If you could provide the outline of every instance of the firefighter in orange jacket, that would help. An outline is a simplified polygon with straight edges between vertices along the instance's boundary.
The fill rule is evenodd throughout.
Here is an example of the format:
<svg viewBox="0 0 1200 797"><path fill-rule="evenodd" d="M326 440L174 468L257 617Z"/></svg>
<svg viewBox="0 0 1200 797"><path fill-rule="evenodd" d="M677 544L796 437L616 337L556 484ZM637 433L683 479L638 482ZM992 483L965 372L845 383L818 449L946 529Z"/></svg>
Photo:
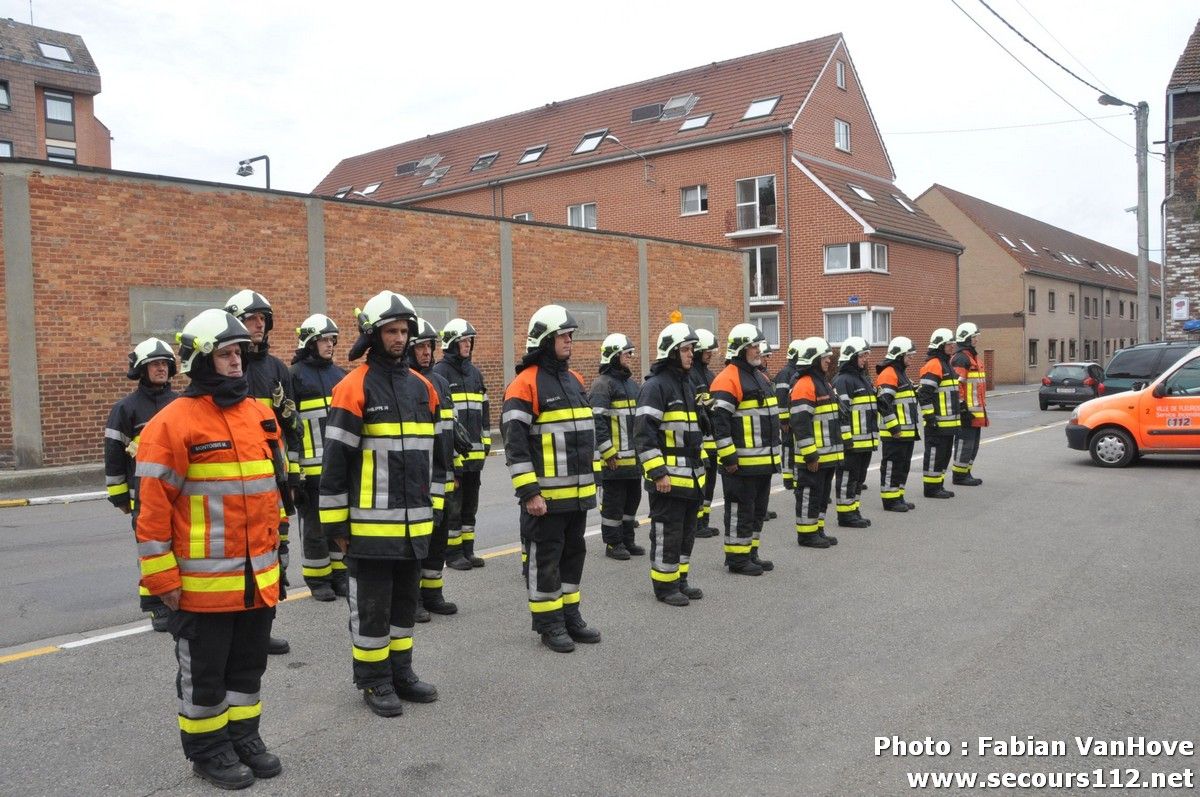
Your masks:
<svg viewBox="0 0 1200 797"><path fill-rule="evenodd" d="M169 628L176 641L178 717L183 749L197 775L225 789L240 788L281 773L279 758L268 752L259 734L260 688L280 581L279 540L280 511L287 480L287 462L278 444L280 431L272 410L249 399L241 361L251 337L241 322L223 310L205 310L187 324L179 336L181 369L192 380L182 396L161 410L144 428L137 456L139 504L136 528L143 584L173 611Z"/></svg>
<svg viewBox="0 0 1200 797"><path fill-rule="evenodd" d="M905 490L915 442L919 437L919 410L914 386L906 372L906 357L916 351L912 342L908 337L896 336L889 344L885 359L876 368L877 403L882 450L880 470L881 487L880 492L884 510L896 512L905 512L915 509L915 505L905 499Z"/></svg>
<svg viewBox="0 0 1200 797"><path fill-rule="evenodd" d="M825 517L832 490L834 475L844 456L838 399L826 378L833 355L832 349L822 337L811 337L797 342L795 360L799 374L790 392L789 425L793 440L794 459L791 463L795 493L795 525L798 545L825 550L838 542L836 537L824 534Z"/></svg>
<svg viewBox="0 0 1200 797"><path fill-rule="evenodd" d="M954 334L949 328L937 328L931 335L926 361L919 374L917 396L924 422L925 448L923 462L923 484L925 497L943 499L954 498L954 493L944 488L945 472L949 464L955 437L960 425L959 394L958 379L950 363L950 351L954 345Z"/></svg>
<svg viewBox="0 0 1200 797"><path fill-rule="evenodd" d="M971 470L979 448L982 428L989 425L986 408L986 387L987 375L976 350L976 342L980 331L974 323L964 322L957 327L956 334L957 350L950 363L959 379L961 407L960 415L961 421L955 440L952 468L953 473L952 480L954 485L977 486L982 484L982 479L974 476Z"/></svg>

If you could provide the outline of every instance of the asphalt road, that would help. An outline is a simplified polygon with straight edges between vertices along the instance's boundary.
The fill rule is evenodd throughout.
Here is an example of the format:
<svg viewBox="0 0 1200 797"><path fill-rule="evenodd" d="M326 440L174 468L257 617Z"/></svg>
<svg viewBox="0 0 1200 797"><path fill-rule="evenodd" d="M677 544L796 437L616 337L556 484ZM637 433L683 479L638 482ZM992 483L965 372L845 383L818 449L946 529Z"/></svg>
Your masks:
<svg viewBox="0 0 1200 797"><path fill-rule="evenodd" d="M1098 469L1064 446L1063 412L1039 413L1032 395L999 397L976 471L986 483L945 502L922 501L907 515L884 514L875 495L864 503L873 528L838 532L842 544L824 552L796 547L783 496L775 499L782 518L767 525L763 550L777 570L756 579L724 573L718 539L698 540L691 581L706 591L705 599L680 610L654 602L645 560L620 563L605 559L593 537L584 576L582 609L605 640L566 656L545 651L529 629L515 554L493 556L485 568L447 581L461 613L417 628L416 669L441 690L441 699L388 721L371 716L351 686L345 605L294 599L280 609L279 623L292 641L293 654L273 659L264 682L263 736L284 761L284 775L255 785L258 794L666 794L886 795L907 793L906 772L1053 772L1136 767L1143 772L1193 769L1194 757L1085 757L1074 751L1073 737L1196 740L1200 675L1200 616L1196 588L1195 462L1151 460L1123 471ZM171 645L164 635L146 633L0 664L0 698L9 730L0 743L0 794L210 794L183 762L176 733ZM4 510L2 603L44 623L48 607L71 603L80 627L101 617L71 581L132 573L126 527L108 521L106 504ZM1067 754L1053 758L977 756L978 736L1066 740ZM950 757L875 755L875 739L894 735L907 740L947 740L954 746ZM488 512L512 511L510 498L497 496ZM135 616L129 599L116 621Z"/></svg>

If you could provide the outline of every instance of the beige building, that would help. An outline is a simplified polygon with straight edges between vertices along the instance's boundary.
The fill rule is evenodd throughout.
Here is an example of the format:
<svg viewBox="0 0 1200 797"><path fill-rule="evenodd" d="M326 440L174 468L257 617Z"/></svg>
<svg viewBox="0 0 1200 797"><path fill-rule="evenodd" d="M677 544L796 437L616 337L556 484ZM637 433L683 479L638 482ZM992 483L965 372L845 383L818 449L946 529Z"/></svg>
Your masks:
<svg viewBox="0 0 1200 797"><path fill-rule="evenodd" d="M1031 383L1039 381L1051 364L1061 361L1095 361L1104 365L1115 351L1137 341L1137 256L937 184L918 197L916 203L966 248L959 262L959 303L961 319L977 323L983 332L980 343L994 381L1002 383ZM1161 338L1160 265L1151 262L1151 334L1154 340Z"/></svg>

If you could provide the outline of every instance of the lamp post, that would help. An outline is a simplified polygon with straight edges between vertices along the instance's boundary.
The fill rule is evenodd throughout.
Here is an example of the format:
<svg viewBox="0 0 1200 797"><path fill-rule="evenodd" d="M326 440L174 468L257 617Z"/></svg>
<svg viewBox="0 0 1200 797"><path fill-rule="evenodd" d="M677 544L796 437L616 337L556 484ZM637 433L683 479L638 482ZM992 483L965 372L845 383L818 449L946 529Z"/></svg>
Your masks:
<svg viewBox="0 0 1200 797"><path fill-rule="evenodd" d="M639 152L622 143L617 137L611 134L606 134L603 139L614 141L614 143L643 160L644 164L644 176L645 182L653 184L653 180L650 176L651 165L647 158Z"/></svg>
<svg viewBox="0 0 1200 797"><path fill-rule="evenodd" d="M265 175L266 189L270 191L270 161L268 155L261 155L249 159L241 160L236 173L239 177L246 177L254 174L254 169L251 164L258 161L265 161Z"/></svg>
<svg viewBox="0 0 1200 797"><path fill-rule="evenodd" d="M1137 337L1139 343L1150 342L1149 303L1148 220L1148 178L1147 167L1148 145L1148 122L1149 108L1148 103L1142 101L1135 105L1103 93L1097 100L1102 105L1130 107L1134 110L1136 126L1136 155L1138 179L1137 230L1138 251L1137 255L1138 271L1138 292L1137 296L1138 310Z"/></svg>

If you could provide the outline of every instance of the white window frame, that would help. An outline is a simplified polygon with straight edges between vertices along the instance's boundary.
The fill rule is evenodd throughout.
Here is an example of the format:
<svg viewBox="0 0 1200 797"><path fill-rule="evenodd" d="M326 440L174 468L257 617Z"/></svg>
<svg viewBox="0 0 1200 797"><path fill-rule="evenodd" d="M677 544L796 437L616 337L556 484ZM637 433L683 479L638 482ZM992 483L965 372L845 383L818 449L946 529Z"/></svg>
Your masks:
<svg viewBox="0 0 1200 797"><path fill-rule="evenodd" d="M39 41L37 43L40 53L44 58L61 61L69 63L73 63L70 51L64 46L56 44Z"/></svg>
<svg viewBox="0 0 1200 797"><path fill-rule="evenodd" d="M735 181L735 216L739 231L753 229L776 228L778 224L778 196L774 173L741 179ZM764 225L761 221L761 207L759 201L759 181L768 179L772 181L773 192L775 196L776 219L773 223ZM753 202L740 202L738 184L754 181ZM740 227L741 207L755 207L754 219L756 224L751 227Z"/></svg>
<svg viewBox="0 0 1200 797"><path fill-rule="evenodd" d="M998 234L1001 239L1013 249L1017 249L1017 246L1010 238L1003 234Z"/></svg>
<svg viewBox="0 0 1200 797"><path fill-rule="evenodd" d="M512 215L512 220L523 221L533 221L533 216L532 212L523 212Z"/></svg>
<svg viewBox="0 0 1200 797"><path fill-rule="evenodd" d="M703 215L708 213L708 197L706 184L699 184L697 185L685 186L680 189L680 200L681 216ZM689 192L694 193L695 199L695 209L689 209Z"/></svg>
<svg viewBox="0 0 1200 797"><path fill-rule="evenodd" d="M835 73L836 79L836 85L838 89L846 90L846 67L844 62L837 60Z"/></svg>
<svg viewBox="0 0 1200 797"><path fill-rule="evenodd" d="M915 208L910 205L904 198L899 195L893 194L893 199L904 208L907 212L915 214L916 212Z"/></svg>
<svg viewBox="0 0 1200 797"><path fill-rule="evenodd" d="M568 206L567 213L567 226L582 229L597 229L597 206L595 202L589 202ZM581 223L577 224L572 222L572 214L576 212L579 214ZM592 220L591 227L587 223L587 216L588 208L591 208Z"/></svg>
<svg viewBox="0 0 1200 797"><path fill-rule="evenodd" d="M1076 296L1073 292L1068 294L1068 314L1076 314Z"/></svg>
<svg viewBox="0 0 1200 797"><path fill-rule="evenodd" d="M758 279L750 278L751 291L750 302L779 302L779 247L775 245L765 245L763 246L751 247L741 250L751 255L749 267L757 273ZM772 294L754 295L753 290L753 285L762 283L761 274L762 265L761 258L761 250L771 249L775 251L775 273L776 293Z"/></svg>
<svg viewBox="0 0 1200 797"><path fill-rule="evenodd" d="M824 273L829 274L860 273L865 272L888 273L888 253L886 244L868 241L829 245L824 246ZM846 254L846 259L847 266L843 268L831 268L829 256L831 250L843 249ZM851 254L854 250L850 247L856 247L859 254L859 263L857 267L851 265L853 259ZM882 266L878 263L882 259ZM864 261L867 265L863 266Z"/></svg>
<svg viewBox="0 0 1200 797"><path fill-rule="evenodd" d="M499 151L493 151L478 156L470 171L480 171L488 168L493 165L500 155Z"/></svg>
<svg viewBox="0 0 1200 797"><path fill-rule="evenodd" d="M711 112L703 115L687 118L682 122L678 130L680 132L696 129L700 129L706 127L713 115Z"/></svg>
<svg viewBox="0 0 1200 797"><path fill-rule="evenodd" d="M774 112L782 95L774 95L753 100L749 105L741 121L769 116Z"/></svg>
<svg viewBox="0 0 1200 797"><path fill-rule="evenodd" d="M851 306L847 307L822 308L824 338L835 348L847 338L854 336L863 336L864 325L869 321L870 308L861 306ZM847 334L840 336L833 336L830 330L830 316L847 316ZM853 327L857 321L857 330Z"/></svg>
<svg viewBox="0 0 1200 797"><path fill-rule="evenodd" d="M572 154L584 154L592 152L596 150L609 132L608 128L591 130L584 134L580 141L577 145Z"/></svg>
<svg viewBox="0 0 1200 797"><path fill-rule="evenodd" d="M1038 364L1039 353L1038 355L1038 346L1041 340L1036 338L1032 338L1028 340L1027 361L1027 367L1036 367Z"/></svg>
<svg viewBox="0 0 1200 797"><path fill-rule="evenodd" d="M1019 239L1020 243L1032 254L1035 256L1038 256L1036 249L1023 239Z"/></svg>
<svg viewBox="0 0 1200 797"><path fill-rule="evenodd" d="M1056 312L1056 290L1049 290L1047 296L1047 312Z"/></svg>
<svg viewBox="0 0 1200 797"><path fill-rule="evenodd" d="M858 196L866 201L875 202L874 197L864 188L858 185L847 182L847 186Z"/></svg>
<svg viewBox="0 0 1200 797"><path fill-rule="evenodd" d="M363 188L360 193L364 196L368 196L374 193L378 190L381 185L381 182L375 182Z"/></svg>
<svg viewBox="0 0 1200 797"><path fill-rule="evenodd" d="M852 139L851 138L851 124L844 120L835 117L834 122L834 145L836 149L846 152L851 152Z"/></svg>
<svg viewBox="0 0 1200 797"><path fill-rule="evenodd" d="M518 161L518 165L521 165L535 162L539 160L549 146L546 144L526 148Z"/></svg>
<svg viewBox="0 0 1200 797"><path fill-rule="evenodd" d="M892 337L892 316L894 312L894 307L886 306L873 306L869 308L869 322L871 330L871 334L868 338L869 342L875 346L887 346ZM876 314L886 314L887 318L887 330L883 336L875 336L877 324Z"/></svg>
<svg viewBox="0 0 1200 797"><path fill-rule="evenodd" d="M782 333L780 323L780 314L776 312L750 313L750 322L755 324L766 336L771 346L773 352L780 346L780 339ZM764 330L761 321L769 318L774 320L775 334L774 339Z"/></svg>
<svg viewBox="0 0 1200 797"><path fill-rule="evenodd" d="M0 157L13 157L13 142L6 140L0 140Z"/></svg>

